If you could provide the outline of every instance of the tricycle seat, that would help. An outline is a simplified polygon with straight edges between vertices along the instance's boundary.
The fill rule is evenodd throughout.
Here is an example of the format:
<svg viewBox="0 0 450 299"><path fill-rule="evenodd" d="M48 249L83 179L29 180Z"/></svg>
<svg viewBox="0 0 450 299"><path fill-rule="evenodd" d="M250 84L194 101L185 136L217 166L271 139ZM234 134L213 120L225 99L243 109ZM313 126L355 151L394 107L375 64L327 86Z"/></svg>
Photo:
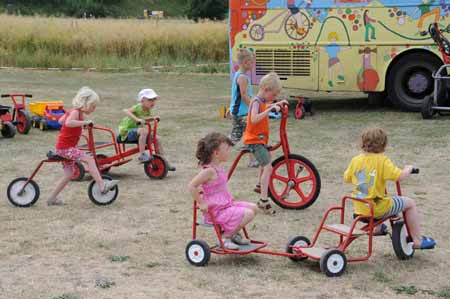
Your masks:
<svg viewBox="0 0 450 299"><path fill-rule="evenodd" d="M11 107L9 106L0 105L0 114L2 115L7 113L10 112Z"/></svg>
<svg viewBox="0 0 450 299"><path fill-rule="evenodd" d="M49 151L47 154L47 158L51 160L62 161L64 161L69 160L63 157L58 155L52 151Z"/></svg>

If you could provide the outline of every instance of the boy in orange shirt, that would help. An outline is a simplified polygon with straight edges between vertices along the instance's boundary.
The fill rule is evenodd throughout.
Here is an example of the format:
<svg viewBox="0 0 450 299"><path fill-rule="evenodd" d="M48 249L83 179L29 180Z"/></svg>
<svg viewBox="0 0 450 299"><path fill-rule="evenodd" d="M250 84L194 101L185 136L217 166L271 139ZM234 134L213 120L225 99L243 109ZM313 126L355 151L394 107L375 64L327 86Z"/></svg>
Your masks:
<svg viewBox="0 0 450 299"><path fill-rule="evenodd" d="M250 152L254 155L260 166L259 189L261 196L257 205L265 214L274 214L275 211L267 200L269 182L272 171L271 156L267 147L269 136L269 114L273 108L277 112L281 111L281 106L289 103L285 100L281 101L275 104L273 102L280 93L282 88L280 79L276 73L273 72L266 75L261 79L258 94L252 100L249 106L249 111L247 119L247 126L244 135L243 142L248 148Z"/></svg>

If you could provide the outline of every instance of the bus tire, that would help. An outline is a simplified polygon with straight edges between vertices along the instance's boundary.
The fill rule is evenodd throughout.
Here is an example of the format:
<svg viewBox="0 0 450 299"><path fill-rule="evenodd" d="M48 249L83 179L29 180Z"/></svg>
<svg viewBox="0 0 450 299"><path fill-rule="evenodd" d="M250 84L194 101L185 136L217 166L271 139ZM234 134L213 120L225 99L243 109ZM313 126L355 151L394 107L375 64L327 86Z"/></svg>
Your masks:
<svg viewBox="0 0 450 299"><path fill-rule="evenodd" d="M430 54L422 53L415 53L413 54L405 55L395 62L387 77L387 87L388 93L394 104L403 110L408 111L413 111L417 112L421 110L423 99L432 93L434 84L433 82L432 73L438 69L442 62Z"/></svg>

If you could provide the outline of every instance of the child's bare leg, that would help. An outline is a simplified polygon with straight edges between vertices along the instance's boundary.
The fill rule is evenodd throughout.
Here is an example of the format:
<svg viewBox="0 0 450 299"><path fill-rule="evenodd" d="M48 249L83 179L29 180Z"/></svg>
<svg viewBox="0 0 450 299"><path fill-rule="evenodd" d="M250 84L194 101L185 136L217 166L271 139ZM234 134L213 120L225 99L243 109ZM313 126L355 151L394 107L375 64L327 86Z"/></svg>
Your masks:
<svg viewBox="0 0 450 299"><path fill-rule="evenodd" d="M139 139L138 140L139 151L141 155L145 153L145 151L147 143L147 129L145 128L139 128L137 132L138 132Z"/></svg>
<svg viewBox="0 0 450 299"><path fill-rule="evenodd" d="M71 169L64 169L64 174L63 178L61 178L57 184L56 188L55 189L51 194L49 200L51 201L55 201L60 192L65 188L70 181L72 177L73 173L73 170Z"/></svg>
<svg viewBox="0 0 450 299"><path fill-rule="evenodd" d="M88 166L89 172L93 178L97 183L98 184L100 189L103 190L105 186L104 182L99 171L95 162L95 161L92 156L85 156L80 160L89 165Z"/></svg>
<svg viewBox="0 0 450 299"><path fill-rule="evenodd" d="M224 237L226 238L230 238L238 232L250 222L254 219L255 215L255 211L254 211L251 209L245 209L244 211L244 215L242 220L238 227L232 232L230 233L224 233Z"/></svg>
<svg viewBox="0 0 450 299"><path fill-rule="evenodd" d="M267 200L268 194L268 187L270 178L272 171L272 165L269 163L262 168L262 171L260 179L261 185L261 199L263 200Z"/></svg>
<svg viewBox="0 0 450 299"><path fill-rule="evenodd" d="M157 147L155 148L155 152L161 156L162 156L166 155L163 153L165 153L164 148L162 142L162 141L159 136L160 135L156 135L156 137L154 137L157 142Z"/></svg>
<svg viewBox="0 0 450 299"><path fill-rule="evenodd" d="M417 246L417 247L421 245L421 240L422 236L421 235L419 218L417 208L414 200L406 197L404 199L404 211L406 216L406 220L408 224L409 230L415 246Z"/></svg>

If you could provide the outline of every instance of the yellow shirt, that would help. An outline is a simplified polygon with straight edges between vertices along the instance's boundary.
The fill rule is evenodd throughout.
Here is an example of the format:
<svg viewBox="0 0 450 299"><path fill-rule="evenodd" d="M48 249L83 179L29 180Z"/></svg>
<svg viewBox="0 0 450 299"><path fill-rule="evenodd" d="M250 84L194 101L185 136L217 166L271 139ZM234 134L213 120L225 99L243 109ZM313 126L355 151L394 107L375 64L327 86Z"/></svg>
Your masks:
<svg viewBox="0 0 450 299"><path fill-rule="evenodd" d="M344 174L344 181L347 183L353 183L355 186L351 195L356 198L371 200L374 204L374 217L376 218L381 216L388 212L392 206L392 199L386 195L386 181L388 180L397 181L402 173L402 170L395 166L390 159L383 154L369 153L363 153L353 158ZM367 215L370 214L369 207L362 203L358 202L354 202L353 205L355 214Z"/></svg>

